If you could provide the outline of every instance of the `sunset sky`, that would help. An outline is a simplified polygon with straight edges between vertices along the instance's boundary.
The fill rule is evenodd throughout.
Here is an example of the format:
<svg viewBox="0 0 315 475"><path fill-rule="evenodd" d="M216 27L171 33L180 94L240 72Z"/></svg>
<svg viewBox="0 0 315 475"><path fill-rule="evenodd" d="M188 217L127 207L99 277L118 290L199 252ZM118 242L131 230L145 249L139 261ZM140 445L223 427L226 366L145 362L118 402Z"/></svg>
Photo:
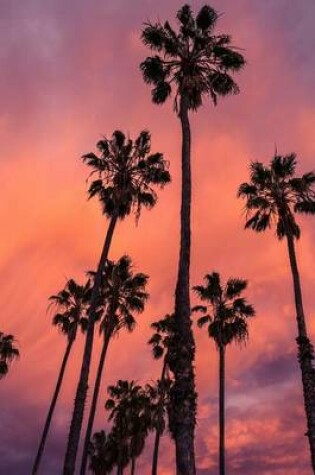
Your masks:
<svg viewBox="0 0 315 475"><path fill-rule="evenodd" d="M72 277L83 283L86 271L96 267L107 225L97 202L86 200L86 168L79 159L84 152L95 151L95 142L119 128L134 137L144 128L152 131L152 150L163 152L170 165L173 183L159 193L159 202L151 212L144 211L137 227L132 217L118 227L110 257L115 259L127 252L134 261L136 270L150 274L150 300L132 335L122 334L111 343L95 429L108 427L104 407L106 387L119 379L134 379L142 383L158 378L161 363L153 361L147 341L151 333L150 323L172 311L179 243L180 171L180 128L170 100L163 108L152 105L149 88L142 80L138 65L148 53L139 40L142 24L149 20L173 20L182 0L0 0L0 57L1 61L0 158L1 204L0 276L1 300L0 331L16 335L21 353L21 360L13 364L7 377L0 381L0 474L26 475L30 471L65 347L65 340L51 324L52 313L47 312L48 297L62 288L67 278ZM247 179L249 160L269 161L276 148L280 154L297 152L299 160L298 174L315 169L315 62L314 0L213 0L210 4L222 13L217 31L232 34L234 44L243 49L248 65L237 78L242 94L220 101L216 109L209 101L198 114L191 114L193 138L193 184L191 285L199 284L206 273L216 270L226 279L231 276L249 279L248 300L256 306L257 316L251 321L250 340L245 348L229 347L227 357L227 472L231 475L311 475L300 376L296 356L296 329L291 280L285 243L278 242L272 230L260 236L244 229L243 203L235 197L238 185ZM216 350L205 331L195 328L197 350L196 370L199 399L196 434L197 475L217 474L218 416L218 362ZM83 343L81 335L68 368L42 465L42 475L56 475L61 473ZM309 333L315 343L314 298L315 260L315 220L302 218L302 237L297 246ZM174 475L174 445L166 434L161 447L161 475ZM150 438L139 462L139 474L150 474L152 443ZM190 3L195 11L205 2L194 1Z"/></svg>

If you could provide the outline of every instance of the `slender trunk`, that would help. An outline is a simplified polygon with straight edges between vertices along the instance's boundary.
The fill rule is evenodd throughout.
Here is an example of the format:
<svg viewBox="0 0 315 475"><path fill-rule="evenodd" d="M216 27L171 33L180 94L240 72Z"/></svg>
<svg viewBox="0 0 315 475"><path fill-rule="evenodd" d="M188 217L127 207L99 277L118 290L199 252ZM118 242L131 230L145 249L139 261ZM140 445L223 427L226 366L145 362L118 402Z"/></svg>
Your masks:
<svg viewBox="0 0 315 475"><path fill-rule="evenodd" d="M131 471L131 475L134 475L135 473L136 464L136 460L135 457L132 457Z"/></svg>
<svg viewBox="0 0 315 475"><path fill-rule="evenodd" d="M88 389L88 379L93 346L95 320L102 280L102 275L108 256L109 250L117 220L117 216L115 214L111 219L106 236L101 256L96 274L91 299L89 313L89 320L83 357L79 381L76 393L72 418L70 428L67 448L64 462L63 475L73 475L75 470L76 459L83 419L85 403Z"/></svg>
<svg viewBox="0 0 315 475"><path fill-rule="evenodd" d="M196 471L195 467L194 438L196 403L195 380L193 362L194 362L195 346L191 326L190 291L190 242L191 182L191 167L190 160L191 138L188 111L188 99L182 95L179 114L182 130L182 187L180 248L177 281L175 293L175 302L176 340L174 344L176 348L176 356L170 365L175 377L175 382L171 392L172 415L171 430L176 444L176 465L177 475L195 475Z"/></svg>
<svg viewBox="0 0 315 475"><path fill-rule="evenodd" d="M219 352L219 475L225 475L225 349L224 345L220 345Z"/></svg>
<svg viewBox="0 0 315 475"><path fill-rule="evenodd" d="M34 475L38 473L39 466L44 452L46 440L49 432L51 422L62 384L63 379L65 371L69 357L75 338L74 336L69 339L63 358L55 389L53 395L47 416L44 427L40 442L37 453L34 463L32 471L32 475Z"/></svg>
<svg viewBox="0 0 315 475"><path fill-rule="evenodd" d="M123 468L121 459L119 457L117 468L117 475L123 475L124 468Z"/></svg>
<svg viewBox="0 0 315 475"><path fill-rule="evenodd" d="M294 292L296 311L296 315L298 330L297 344L298 348L298 358L301 370L305 411L307 420L307 431L306 435L308 436L311 455L311 459L313 471L315 474L315 371L313 366L314 352L313 346L308 338L305 320L300 280L297 263L293 235L289 232L286 233L287 240L290 263L292 273Z"/></svg>
<svg viewBox="0 0 315 475"><path fill-rule="evenodd" d="M81 466L80 475L85 475L88 458L88 453L89 445L93 428L94 421L97 404L100 388L106 355L109 342L109 338L104 337L104 339L97 372L91 406L89 416L86 432L85 441L83 451L82 461Z"/></svg>
<svg viewBox="0 0 315 475"><path fill-rule="evenodd" d="M156 430L154 446L152 466L152 475L157 475L158 462L159 448L160 439L162 432L161 430L163 413L163 407L164 403L165 393L164 389L162 389L161 394L159 399L158 416L158 426ZM167 365L165 357L164 360L161 377L162 387L163 388L163 384L165 379L166 367Z"/></svg>
<svg viewBox="0 0 315 475"><path fill-rule="evenodd" d="M117 475L123 475L123 456L122 452L123 450L123 438L120 430L119 428L118 437L118 451L117 470ZM118 420L120 421L120 419ZM118 423L120 424L120 422Z"/></svg>

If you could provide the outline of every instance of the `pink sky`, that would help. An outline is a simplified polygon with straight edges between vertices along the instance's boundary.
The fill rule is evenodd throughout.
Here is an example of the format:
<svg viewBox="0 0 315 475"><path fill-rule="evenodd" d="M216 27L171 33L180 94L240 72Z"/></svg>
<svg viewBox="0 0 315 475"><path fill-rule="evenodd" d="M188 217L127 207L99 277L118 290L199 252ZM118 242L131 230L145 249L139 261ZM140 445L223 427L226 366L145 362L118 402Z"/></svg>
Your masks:
<svg viewBox="0 0 315 475"><path fill-rule="evenodd" d="M51 315L46 312L48 297L60 289L70 276L82 281L85 271L95 267L107 226L97 203L86 201L86 170L78 158L85 152L94 150L97 140L119 128L134 136L145 127L152 132L153 150L163 152L171 164L172 184L159 194L159 203L152 212L143 212L138 227L131 218L118 228L111 255L115 259L127 252L135 262L136 269L150 275L150 301L133 335L122 334L112 343L105 373L96 429L105 427L106 415L103 409L107 385L125 378L146 382L160 374L160 364L153 361L146 343L150 333L149 323L172 310L178 251L180 164L180 128L171 103L159 108L150 103L150 90L143 82L137 66L147 53L139 40L142 23L149 19L172 20L182 3L178 1L126 0L107 1L95 0L26 0L22 2L2 0L0 7L1 108L0 119L1 239L0 243L1 331L15 334L20 346L21 360L13 365L7 378L0 382L0 474L24 475L29 473L66 342L51 325ZM248 299L256 306L257 316L251 323L249 344L245 348L229 347L227 367L227 445L228 473L235 475L310 475L310 468L300 379L295 348L296 329L290 276L285 244L277 242L272 231L260 236L243 229L242 203L235 198L238 185L247 178L249 160L269 160L276 149L283 154L295 151L298 155L300 173L314 169L315 84L315 32L314 28L315 6L312 0L297 2L290 0L216 0L211 4L222 13L218 30L231 33L235 44L243 49L249 64L239 78L241 95L221 101L216 109L209 103L192 119L193 141L193 199L192 286L200 283L205 273L218 270L225 279L231 276L249 279ZM199 399L196 447L198 474L217 473L217 354L205 331L196 329L196 369ZM43 462L42 473L47 475L60 474L80 361L82 342L81 337L68 369ZM297 247L310 335L315 341L314 302L315 254L312 245L315 235L314 221L301 219L302 237ZM174 475L174 447L165 435L161 456L161 475ZM148 474L153 444L149 441L146 451L139 460L139 473ZM196 11L202 3L196 1L191 4Z"/></svg>

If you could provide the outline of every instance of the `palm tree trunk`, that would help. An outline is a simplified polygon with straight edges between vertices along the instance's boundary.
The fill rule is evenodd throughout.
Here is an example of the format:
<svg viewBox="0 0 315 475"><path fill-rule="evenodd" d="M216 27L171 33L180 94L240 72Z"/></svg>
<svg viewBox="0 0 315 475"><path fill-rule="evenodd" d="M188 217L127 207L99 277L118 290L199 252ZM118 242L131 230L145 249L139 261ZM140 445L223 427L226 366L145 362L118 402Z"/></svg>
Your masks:
<svg viewBox="0 0 315 475"><path fill-rule="evenodd" d="M117 471L117 475L123 475L124 467L123 469L122 458L122 454L121 445L120 448L118 450L118 460Z"/></svg>
<svg viewBox="0 0 315 475"><path fill-rule="evenodd" d="M136 464L136 460L135 457L132 457L131 471L131 475L134 475L135 473Z"/></svg>
<svg viewBox="0 0 315 475"><path fill-rule="evenodd" d="M69 356L76 336L72 336L69 340L63 358L57 381L49 409L41 438L37 453L32 470L32 475L37 474L41 460L45 447L46 441L49 431L51 422L62 384L63 379Z"/></svg>
<svg viewBox="0 0 315 475"><path fill-rule="evenodd" d="M294 240L291 233L287 232L286 236L287 240L290 263L293 281L297 323L298 329L298 336L296 340L298 347L298 358L301 370L305 411L307 420L307 431L306 435L308 436L310 449L313 472L315 473L315 371L313 366L314 352L313 346L308 338L305 320L300 280L295 250Z"/></svg>
<svg viewBox="0 0 315 475"><path fill-rule="evenodd" d="M155 438L153 455L152 468L152 475L157 475L158 461L159 450L159 446L161 434L161 420L163 416L163 407L165 394L163 389L161 393L159 401L158 416L158 426L156 430ZM161 380L162 384L164 383L167 364L166 362L166 358L164 358L163 368L162 369Z"/></svg>
<svg viewBox="0 0 315 475"><path fill-rule="evenodd" d="M195 379L193 366L195 347L191 326L190 291L190 253L191 239L190 224L191 202L191 172L190 157L191 141L190 126L188 114L188 99L182 95L179 114L182 130L182 174L181 219L180 247L179 262L175 298L176 343L176 358L171 368L175 376L175 382L171 392L172 414L172 431L176 446L176 459L177 475L195 475L194 435L196 406Z"/></svg>
<svg viewBox="0 0 315 475"><path fill-rule="evenodd" d="M89 320L83 357L79 382L77 388L67 447L64 463L63 475L73 475L75 471L75 467L76 459L83 419L85 403L88 389L88 379L93 346L94 332L96 312L97 308L102 281L102 274L107 260L111 242L113 237L114 230L117 222L117 214L111 218L106 236L101 256L96 274L91 299L89 313Z"/></svg>
<svg viewBox="0 0 315 475"><path fill-rule="evenodd" d="M83 451L82 461L81 466L80 475L85 475L88 457L88 450L92 432L97 404L100 388L106 355L109 342L109 338L104 337L104 339L97 372L91 406L89 416L86 432L85 441Z"/></svg>
<svg viewBox="0 0 315 475"><path fill-rule="evenodd" d="M118 438L117 440L118 444L118 448L117 465L117 475L123 475L124 468L123 465L123 437L121 431L121 424L120 426L121 420L119 416L118 423L118 435L117 433Z"/></svg>
<svg viewBox="0 0 315 475"><path fill-rule="evenodd" d="M225 350L224 345L220 345L219 352L219 475L225 475Z"/></svg>

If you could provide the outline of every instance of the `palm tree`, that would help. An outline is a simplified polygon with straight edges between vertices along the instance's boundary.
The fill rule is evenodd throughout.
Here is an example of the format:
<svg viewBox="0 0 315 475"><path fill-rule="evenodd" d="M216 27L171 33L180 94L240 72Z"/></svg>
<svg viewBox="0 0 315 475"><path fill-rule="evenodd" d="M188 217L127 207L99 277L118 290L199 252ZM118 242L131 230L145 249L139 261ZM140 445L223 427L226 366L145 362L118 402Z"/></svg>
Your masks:
<svg viewBox="0 0 315 475"><path fill-rule="evenodd" d="M113 433L106 434L104 430L94 433L89 449L90 461L90 469L94 475L105 475L110 474L113 468L117 462L117 444Z"/></svg>
<svg viewBox="0 0 315 475"><path fill-rule="evenodd" d="M2 332L0 332L0 379L7 375L9 369L9 365L13 360L18 359L20 355L19 351L15 345L15 339L13 335L9 334L5 334Z"/></svg>
<svg viewBox="0 0 315 475"><path fill-rule="evenodd" d="M156 322L152 323L151 327L155 332L150 339L148 343L151 345L154 358L159 359L163 358L162 370L160 380L158 380L156 389L158 394L157 409L157 415L155 425L155 438L152 465L152 475L157 475L159 450L160 439L165 429L165 420L166 410L169 404L169 395L172 382L168 373L168 368L170 357L171 340L174 334L174 315L166 315L164 318Z"/></svg>
<svg viewBox="0 0 315 475"><path fill-rule="evenodd" d="M103 370L109 343L112 337L118 334L121 330L125 328L129 331L133 330L136 322L133 313L143 313L148 294L144 291L149 277L142 273L133 273L132 268L132 261L128 256L124 256L115 263L108 261L104 273L103 280L102 301L104 302L103 311L103 317L100 328L103 335L103 344L99 362L87 427L81 467L81 475L85 474L88 456L89 445L92 432L95 415L101 382Z"/></svg>
<svg viewBox="0 0 315 475"><path fill-rule="evenodd" d="M64 288L58 293L49 298L52 304L56 307L57 311L53 318L53 325L57 326L61 333L65 335L67 339L67 344L63 358L56 385L45 422L43 431L34 463L32 471L33 475L38 473L41 460L45 447L46 440L49 432L51 422L59 395L70 354L77 335L78 328L80 327L82 331L86 331L88 320L87 315L89 303L91 295L91 284L89 279L85 285L79 285L73 279L69 279L66 283Z"/></svg>
<svg viewBox="0 0 315 475"><path fill-rule="evenodd" d="M89 372L93 346L95 319L95 315L102 284L102 278L114 232L117 222L123 219L135 211L137 220L143 206L150 209L155 205L157 198L155 187L161 188L170 181L170 175L168 171L168 164L161 153L151 154L151 139L149 131L142 131L135 141L126 138L122 132L117 130L113 134L111 139L104 138L98 142L97 146L100 153L100 157L93 153L89 153L83 156L84 162L92 169L91 176L98 175L98 179L93 179L90 185L88 193L90 198L97 196L101 204L103 213L110 220L94 282L89 311L89 320L80 376L77 388L63 471L64 475L74 475L78 447L83 419L88 383Z"/></svg>
<svg viewBox="0 0 315 475"><path fill-rule="evenodd" d="M297 213L315 214L315 172L304 173L301 177L297 177L295 173L297 162L295 153L283 156L276 154L271 161L269 167L259 162L253 162L250 166L250 182L241 184L238 195L246 200L246 221L245 228L250 228L258 232L263 232L274 224L276 228L276 233L279 240L286 238L293 283L298 333L297 341L298 351L298 358L301 369L305 409L308 429L307 434L309 441L313 470L315 474L315 374L313 366L314 350L308 336L304 312L301 286L295 249L295 242L300 236L300 228L296 220Z"/></svg>
<svg viewBox="0 0 315 475"><path fill-rule="evenodd" d="M110 397L105 404L105 408L110 411L109 420L112 420L114 425L112 430L117 439L118 451L118 466L117 475L122 475L124 466L128 465L128 459L131 460L131 475L135 475L136 459L143 450L146 438L152 425L151 397L148 393L148 388L143 388L132 381L127 381L119 380L115 386L109 386L108 391ZM124 453L128 454L127 462L123 457Z"/></svg>
<svg viewBox="0 0 315 475"><path fill-rule="evenodd" d="M239 88L230 75L244 67L244 57L232 47L230 35L215 35L214 31L218 18L218 13L208 5L203 6L195 17L189 5L185 5L176 13L179 24L179 30L175 31L168 22L163 23L147 24L142 33L142 42L156 54L145 59L140 66L145 82L152 85L152 101L157 104L162 104L174 93L174 107L181 123L182 135L182 178L180 252L175 297L175 316L177 323L178 356L172 369L175 375L175 382L172 392L174 419L172 424L176 446L177 473L182 475L195 475L194 437L196 401L193 364L195 347L191 326L190 291L190 257L191 235L190 222L191 200L191 137L189 111L197 111L205 98L209 96L216 105L218 97L239 93Z"/></svg>
<svg viewBox="0 0 315 475"><path fill-rule="evenodd" d="M207 274L204 279L206 285L200 285L193 288L200 300L207 303L209 307L200 305L193 308L194 311L200 311L205 314L197 320L199 328L207 325L209 337L213 339L219 352L219 431L220 435L219 450L219 471L220 475L225 475L225 361L226 347L234 341L240 343L245 341L248 337L248 326L247 319L255 315L254 307L247 303L246 299L240 296L247 286L247 280L229 278L225 286L221 283L220 275L214 271L212 274Z"/></svg>

